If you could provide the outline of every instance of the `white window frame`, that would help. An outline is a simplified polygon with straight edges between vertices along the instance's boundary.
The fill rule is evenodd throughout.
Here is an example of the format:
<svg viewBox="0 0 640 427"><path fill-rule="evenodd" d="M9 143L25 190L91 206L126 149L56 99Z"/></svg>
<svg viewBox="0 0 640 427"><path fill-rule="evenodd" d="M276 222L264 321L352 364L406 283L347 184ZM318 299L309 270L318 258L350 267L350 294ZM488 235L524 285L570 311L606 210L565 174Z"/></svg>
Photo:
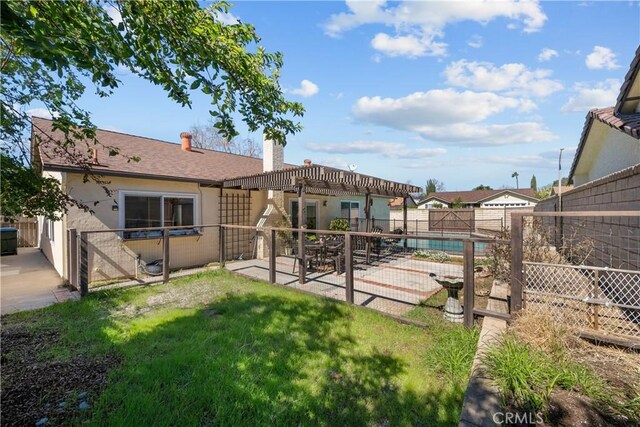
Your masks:
<svg viewBox="0 0 640 427"><path fill-rule="evenodd" d="M164 226L164 198L191 198L194 202L194 227L200 226L200 208L199 210L200 202L199 195L195 193L162 192L130 190L119 190L118 194L119 206L118 212L119 214L119 228L124 229L125 227L125 196L132 196L155 197L161 197L161 222Z"/></svg>

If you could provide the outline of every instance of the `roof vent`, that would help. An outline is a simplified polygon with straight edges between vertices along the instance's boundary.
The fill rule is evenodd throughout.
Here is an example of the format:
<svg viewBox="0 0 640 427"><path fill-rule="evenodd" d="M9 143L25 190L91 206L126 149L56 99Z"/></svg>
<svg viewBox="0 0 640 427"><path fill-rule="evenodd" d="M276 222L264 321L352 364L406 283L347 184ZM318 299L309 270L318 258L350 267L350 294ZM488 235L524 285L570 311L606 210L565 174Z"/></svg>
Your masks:
<svg viewBox="0 0 640 427"><path fill-rule="evenodd" d="M180 134L181 142L181 147L183 151L191 151L192 145L191 146L192 135L188 132L183 132Z"/></svg>

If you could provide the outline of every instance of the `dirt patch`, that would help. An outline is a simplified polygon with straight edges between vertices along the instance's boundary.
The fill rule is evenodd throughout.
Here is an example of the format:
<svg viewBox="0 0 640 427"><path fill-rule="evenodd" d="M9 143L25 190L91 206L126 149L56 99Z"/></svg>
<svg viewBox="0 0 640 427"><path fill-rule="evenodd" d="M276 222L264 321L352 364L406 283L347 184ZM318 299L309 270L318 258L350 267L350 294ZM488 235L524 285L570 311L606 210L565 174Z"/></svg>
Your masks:
<svg viewBox="0 0 640 427"><path fill-rule="evenodd" d="M582 425L592 427L629 426L629 420L621 417L614 417L599 411L590 399L575 393L563 390L555 390L550 396L548 406L548 424L542 425L559 426L575 426Z"/></svg>
<svg viewBox="0 0 640 427"><path fill-rule="evenodd" d="M1 336L2 345L1 354L1 425L6 426L34 425L39 421L47 420L46 424L61 424L81 416L90 409L106 382L108 371L120 361L114 356L90 358L84 356L72 357L67 361L42 361L38 356L60 340L60 335L55 331L30 331L22 325L3 325Z"/></svg>

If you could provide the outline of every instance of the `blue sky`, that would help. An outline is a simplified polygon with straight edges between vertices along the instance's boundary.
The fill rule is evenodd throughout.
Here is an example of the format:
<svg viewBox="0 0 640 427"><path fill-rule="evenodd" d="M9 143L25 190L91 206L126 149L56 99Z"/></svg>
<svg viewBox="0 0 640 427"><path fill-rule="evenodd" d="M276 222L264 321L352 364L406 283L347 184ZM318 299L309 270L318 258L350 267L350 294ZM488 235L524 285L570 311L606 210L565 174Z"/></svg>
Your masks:
<svg viewBox="0 0 640 427"><path fill-rule="evenodd" d="M307 111L302 121L304 130L289 139L285 151L286 162L301 164L306 157L317 163L346 168L347 164L357 164L359 172L423 186L428 178L438 178L450 191L469 189L479 184L515 187L514 170L520 174L520 187L527 186L534 173L540 186L557 178L558 150L564 146L563 171L568 172L588 109L614 105L620 87L640 40L640 2L520 2L505 0L499 3L459 2L304 2L288 1L236 2L226 20L238 18L254 25L268 51L283 51L285 63L280 80L290 99L302 102ZM119 77L123 84L108 100L86 95L83 106L93 112L94 122L100 127L170 141L179 141L179 133L196 123L207 123L209 104L204 95L196 95L192 110L183 108L168 100L163 91L123 71ZM248 135L238 120L241 136L262 139L260 134Z"/></svg>

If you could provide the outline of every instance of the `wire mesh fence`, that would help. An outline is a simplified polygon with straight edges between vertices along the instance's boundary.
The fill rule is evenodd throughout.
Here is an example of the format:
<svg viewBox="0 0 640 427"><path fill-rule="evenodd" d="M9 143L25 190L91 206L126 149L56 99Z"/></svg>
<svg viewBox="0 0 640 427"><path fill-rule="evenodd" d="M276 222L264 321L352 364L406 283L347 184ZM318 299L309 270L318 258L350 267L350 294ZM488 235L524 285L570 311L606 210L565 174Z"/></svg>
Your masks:
<svg viewBox="0 0 640 427"><path fill-rule="evenodd" d="M447 314L447 320L462 322L464 297L463 284L465 280L465 258L473 257L470 266L471 271L466 280L471 282L469 289L474 289L473 282L479 283L474 292L480 298L468 309L485 308L493 279L488 267L490 247L496 241L489 239L470 240L468 236L444 237L419 236L383 233L362 233L283 228L273 229L266 228L256 233L259 239L268 240L269 254L263 259L236 260L225 264L225 268L234 272L323 296L349 302L381 311L388 314L421 320L437 312L439 317ZM465 250L465 241L470 241L476 255ZM233 226L223 226L225 237Z"/></svg>
<svg viewBox="0 0 640 427"><path fill-rule="evenodd" d="M134 229L103 230L85 231L79 233L79 256L78 271L71 274L72 285L76 280L80 289L90 290L131 281L135 283L142 283L163 279L168 275L172 277L205 268L219 262L219 226L198 226L193 227L142 228ZM77 275L77 279L72 276Z"/></svg>
<svg viewBox="0 0 640 427"><path fill-rule="evenodd" d="M525 308L532 311L550 313L557 321L573 328L601 333L640 337L640 216L631 212L620 214L601 214L595 212L591 213L552 215L525 217L523 221L523 259Z"/></svg>
<svg viewBox="0 0 640 427"><path fill-rule="evenodd" d="M439 233L442 235L448 233L486 233L491 234L499 232L504 229L504 222L503 218L477 218L467 221L462 221L458 219L441 219L436 222L427 220L417 219L413 219L407 220L407 234ZM371 218L369 225L369 231L378 230L384 233L402 233L405 222L401 219L385 219ZM367 223L366 218L339 218L348 220L350 224L350 230L356 232L367 232Z"/></svg>

